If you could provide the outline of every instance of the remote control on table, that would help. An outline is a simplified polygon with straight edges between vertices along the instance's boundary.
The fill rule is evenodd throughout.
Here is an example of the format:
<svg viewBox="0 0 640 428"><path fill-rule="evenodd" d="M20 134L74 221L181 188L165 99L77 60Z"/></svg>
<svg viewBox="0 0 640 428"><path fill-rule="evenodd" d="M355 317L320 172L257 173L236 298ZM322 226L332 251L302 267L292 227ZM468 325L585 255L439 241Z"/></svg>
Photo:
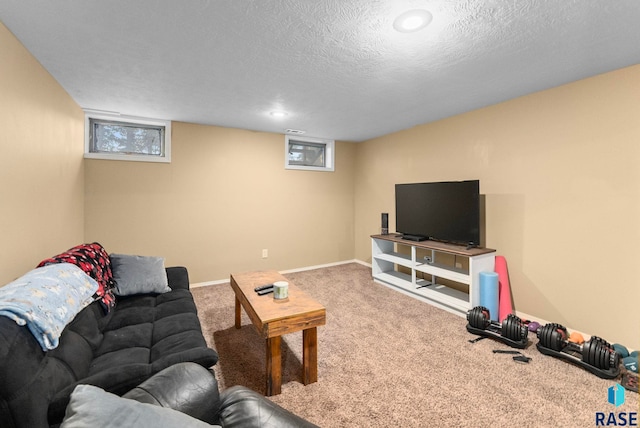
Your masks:
<svg viewBox="0 0 640 428"><path fill-rule="evenodd" d="M263 289L257 292L258 295L264 295L270 293L272 293L274 290L274 288L272 287L270 288Z"/></svg>
<svg viewBox="0 0 640 428"><path fill-rule="evenodd" d="M268 285L259 286L254 289L255 292L257 292L271 288L275 287L274 286L273 284L266 284Z"/></svg>

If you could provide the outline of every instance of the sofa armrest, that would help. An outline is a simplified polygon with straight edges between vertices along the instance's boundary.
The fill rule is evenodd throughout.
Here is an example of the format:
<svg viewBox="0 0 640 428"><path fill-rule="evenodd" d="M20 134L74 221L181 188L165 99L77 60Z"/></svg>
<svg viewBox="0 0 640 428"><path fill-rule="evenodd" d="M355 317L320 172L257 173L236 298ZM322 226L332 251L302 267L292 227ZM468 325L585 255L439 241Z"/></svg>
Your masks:
<svg viewBox="0 0 640 428"><path fill-rule="evenodd" d="M169 288L170 287L172 290L183 289L189 290L189 278L187 268L179 266L177 267L167 267L166 270Z"/></svg>
<svg viewBox="0 0 640 428"><path fill-rule="evenodd" d="M159 372L122 396L126 398L133 399L140 402L171 408L211 424L217 424L219 420L219 405L220 401L217 381L212 372L195 363L180 363L171 366Z"/></svg>
<svg viewBox="0 0 640 428"><path fill-rule="evenodd" d="M226 428L317 428L317 426L292 413L252 390L241 386L234 386L223 391L220 396L220 425Z"/></svg>

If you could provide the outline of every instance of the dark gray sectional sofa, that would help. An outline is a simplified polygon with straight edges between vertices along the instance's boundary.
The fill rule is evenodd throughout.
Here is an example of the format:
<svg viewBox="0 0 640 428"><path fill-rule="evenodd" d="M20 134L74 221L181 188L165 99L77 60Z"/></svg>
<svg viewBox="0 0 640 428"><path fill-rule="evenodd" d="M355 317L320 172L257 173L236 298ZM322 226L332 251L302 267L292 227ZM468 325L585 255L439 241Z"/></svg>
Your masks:
<svg viewBox="0 0 640 428"><path fill-rule="evenodd" d="M220 423L224 426L313 426L246 388L232 388L220 398L215 377L210 369L218 360L218 354L206 344L190 289L187 269L183 267L166 268L169 291L116 297L115 305L106 313L103 301L97 300L82 309L63 330L57 347L45 351L28 328L5 316L0 316L0 427L40 428L58 426L63 420L74 389L80 384L92 385L119 396L125 395L135 400L173 408L214 424ZM96 402L96 410L102 403Z"/></svg>
<svg viewBox="0 0 640 428"><path fill-rule="evenodd" d="M97 301L84 308L64 330L55 349L44 352L29 330L6 317L0 317L0 417L3 426L41 427L62 422L71 393L77 384L91 384L118 395L122 395L165 368L181 362L194 362L206 368L213 366L219 360L216 351L208 347L202 334L196 308L190 291L187 269L179 267L167 268L167 274L171 291L166 293L129 296L119 299L115 307L106 316L101 304Z"/></svg>

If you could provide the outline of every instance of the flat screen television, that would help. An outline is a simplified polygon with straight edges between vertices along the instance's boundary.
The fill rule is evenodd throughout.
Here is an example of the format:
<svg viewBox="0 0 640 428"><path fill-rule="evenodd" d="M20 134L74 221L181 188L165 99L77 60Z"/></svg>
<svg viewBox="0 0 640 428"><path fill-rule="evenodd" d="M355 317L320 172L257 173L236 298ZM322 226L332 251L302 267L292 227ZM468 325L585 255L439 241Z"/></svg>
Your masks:
<svg viewBox="0 0 640 428"><path fill-rule="evenodd" d="M396 216L396 232L402 234L404 239L419 241L429 239L470 246L478 246L480 242L480 207L479 180L470 180L466 181L457 181L403 184L396 184L395 188Z"/></svg>

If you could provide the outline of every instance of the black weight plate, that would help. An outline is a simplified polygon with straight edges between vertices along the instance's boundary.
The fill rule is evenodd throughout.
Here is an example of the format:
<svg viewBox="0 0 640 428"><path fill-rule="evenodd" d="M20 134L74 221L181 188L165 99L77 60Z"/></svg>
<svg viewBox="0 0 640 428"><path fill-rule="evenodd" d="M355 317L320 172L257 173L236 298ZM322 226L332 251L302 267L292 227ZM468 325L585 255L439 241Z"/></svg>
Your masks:
<svg viewBox="0 0 640 428"><path fill-rule="evenodd" d="M542 335L541 340L544 347L557 351L556 341L558 333L557 332L557 328L559 325L554 323L550 323L542 327Z"/></svg>
<svg viewBox="0 0 640 428"><path fill-rule="evenodd" d="M603 343L598 342L597 345L597 368L604 369L604 364L605 366L604 359L604 352L606 348L601 344Z"/></svg>
<svg viewBox="0 0 640 428"><path fill-rule="evenodd" d="M540 327L539 327L536 333L537 336L539 340L539 342L542 347L549 348L548 333L548 324L546 324Z"/></svg>
<svg viewBox="0 0 640 428"><path fill-rule="evenodd" d="M610 351L610 367L615 368L616 368L619 366L620 356L617 351L616 351L612 349Z"/></svg>
<svg viewBox="0 0 640 428"><path fill-rule="evenodd" d="M468 320L471 326L475 328L484 330L486 328L486 324L484 321L484 311L486 308L479 306L472 309L468 314Z"/></svg>
<svg viewBox="0 0 640 428"><path fill-rule="evenodd" d="M596 362L597 356L596 347L597 341L590 340L589 343L589 348L590 346L589 353L589 359L588 364L593 365L594 367L598 364Z"/></svg>
<svg viewBox="0 0 640 428"><path fill-rule="evenodd" d="M511 332L512 340L517 341L521 340L520 339L520 321L517 317L513 317L512 322L511 328Z"/></svg>
<svg viewBox="0 0 640 428"><path fill-rule="evenodd" d="M482 318L483 328L488 328L491 324L491 319L490 312L487 308L487 310L482 312Z"/></svg>
<svg viewBox="0 0 640 428"><path fill-rule="evenodd" d="M477 324L477 319L478 307L474 307L474 308L470 310L467 314L467 319L470 325L475 328L479 328Z"/></svg>
<svg viewBox="0 0 640 428"><path fill-rule="evenodd" d="M513 320L510 314L507 317L502 324L501 329L501 335L506 338L513 340L512 333L512 328Z"/></svg>
<svg viewBox="0 0 640 428"><path fill-rule="evenodd" d="M481 329L482 330L486 329L490 325L486 321L488 317L489 310L483 306L477 306L472 309L470 313L471 319L469 319L469 323L470 323L472 327Z"/></svg>
<svg viewBox="0 0 640 428"><path fill-rule="evenodd" d="M567 330L563 327L561 325L560 336L560 341L558 345L559 347L558 351L562 350L566 345L568 340L568 335Z"/></svg>
<svg viewBox="0 0 640 428"><path fill-rule="evenodd" d="M526 340L528 337L529 329L528 331L528 326L524 324L520 318L518 318L518 327L520 340Z"/></svg>
<svg viewBox="0 0 640 428"><path fill-rule="evenodd" d="M594 344L594 366L597 368L602 369L603 367L603 349L604 349L602 344L598 339Z"/></svg>
<svg viewBox="0 0 640 428"><path fill-rule="evenodd" d="M466 318L470 325L471 323L472 325L471 321L472 315L475 309L476 308L473 308L467 312Z"/></svg>
<svg viewBox="0 0 640 428"><path fill-rule="evenodd" d="M590 360L591 342L592 341L588 341L583 343L582 348L582 361L588 364L591 364Z"/></svg>
<svg viewBox="0 0 640 428"><path fill-rule="evenodd" d="M544 326L543 333L542 337L543 335L544 342L543 346L547 348L551 348L551 336L552 326L548 324Z"/></svg>
<svg viewBox="0 0 640 428"><path fill-rule="evenodd" d="M602 348L602 365L601 367L606 370L608 370L610 366L609 365L610 352L609 348L605 345L603 344L601 348Z"/></svg>
<svg viewBox="0 0 640 428"><path fill-rule="evenodd" d="M515 340L521 340L527 337L528 335L528 330L527 326L525 326L520 318L516 316L514 316L514 334Z"/></svg>
<svg viewBox="0 0 640 428"><path fill-rule="evenodd" d="M524 340L528 338L528 328L527 326L523 324L520 328L520 332L521 340Z"/></svg>
<svg viewBox="0 0 640 428"><path fill-rule="evenodd" d="M599 350L597 345L599 341L595 340L590 340L589 342L590 344L589 359L588 363L594 367L598 367L598 358L599 358L598 354Z"/></svg>
<svg viewBox="0 0 640 428"><path fill-rule="evenodd" d="M590 364L589 360L590 346L591 342L589 341L587 341L583 343L582 348L582 361L583 361L588 364Z"/></svg>
<svg viewBox="0 0 640 428"><path fill-rule="evenodd" d="M553 343L554 334L555 330L555 324L548 324L546 330L545 335L546 343L547 343L546 347L555 350Z"/></svg>
<svg viewBox="0 0 640 428"><path fill-rule="evenodd" d="M547 347L555 350L554 344L553 344L555 336L554 334L556 331L557 325L554 323L550 324L547 324L547 330L546 334L547 342Z"/></svg>
<svg viewBox="0 0 640 428"><path fill-rule="evenodd" d="M557 325L558 327L553 330L552 335L552 348L556 351L561 351L563 347L564 343L565 338L566 340L566 335L563 327L559 325Z"/></svg>
<svg viewBox="0 0 640 428"><path fill-rule="evenodd" d="M477 328L486 329L490 324L490 311L486 308L481 306L477 312L476 318L477 316L476 321L479 327Z"/></svg>
<svg viewBox="0 0 640 428"><path fill-rule="evenodd" d="M521 327L520 320L516 317L515 316L512 320L511 331L512 340L517 341L521 340L520 333L520 325Z"/></svg>
<svg viewBox="0 0 640 428"><path fill-rule="evenodd" d="M610 351L608 347L604 345L601 345L601 368L607 371L610 367L609 361L610 359Z"/></svg>

